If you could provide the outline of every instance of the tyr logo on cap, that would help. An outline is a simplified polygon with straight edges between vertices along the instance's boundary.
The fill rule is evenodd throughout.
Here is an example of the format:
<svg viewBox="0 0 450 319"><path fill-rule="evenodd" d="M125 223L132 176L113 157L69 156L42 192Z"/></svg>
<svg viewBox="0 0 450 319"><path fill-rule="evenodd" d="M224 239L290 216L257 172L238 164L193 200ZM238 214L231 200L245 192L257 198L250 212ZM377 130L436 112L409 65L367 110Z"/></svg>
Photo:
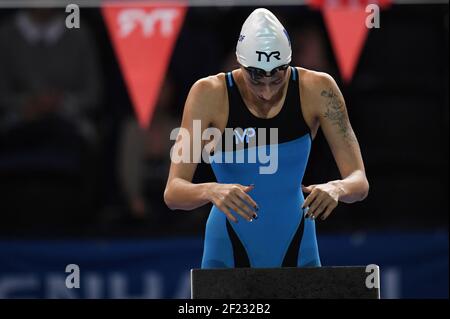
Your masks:
<svg viewBox="0 0 450 319"><path fill-rule="evenodd" d="M256 52L258 55L258 62L262 61L261 60L261 56L264 55L266 58L266 62L270 62L270 57L272 56L278 60L280 60L280 53L279 51L275 51L271 52L268 54L262 51L256 51Z"/></svg>

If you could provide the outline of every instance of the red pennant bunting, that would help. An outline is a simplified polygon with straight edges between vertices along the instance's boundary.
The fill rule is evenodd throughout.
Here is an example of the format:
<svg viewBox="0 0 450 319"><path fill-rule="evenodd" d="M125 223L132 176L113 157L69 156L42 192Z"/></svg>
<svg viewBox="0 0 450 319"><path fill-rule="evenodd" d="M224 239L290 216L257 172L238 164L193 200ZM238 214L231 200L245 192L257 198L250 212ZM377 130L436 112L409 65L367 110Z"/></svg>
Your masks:
<svg viewBox="0 0 450 319"><path fill-rule="evenodd" d="M363 47L367 37L368 29L366 25L366 19L369 13L366 12L366 6L370 4L376 4L383 9L390 6L392 0L308 0L309 7L316 9L321 9L337 61L342 77L346 82L350 82L352 78Z"/></svg>
<svg viewBox="0 0 450 319"><path fill-rule="evenodd" d="M115 50L140 126L144 128L148 127L151 122L155 106L173 48L184 19L186 7L183 3L166 2L156 3L132 3L126 2L125 3L103 4L102 13L110 34Z"/></svg>
<svg viewBox="0 0 450 319"><path fill-rule="evenodd" d="M346 82L350 82L352 77L367 36L368 29L365 24L367 14L364 7L360 8L341 7L331 8L324 7L322 10L327 28L337 60L342 77Z"/></svg>

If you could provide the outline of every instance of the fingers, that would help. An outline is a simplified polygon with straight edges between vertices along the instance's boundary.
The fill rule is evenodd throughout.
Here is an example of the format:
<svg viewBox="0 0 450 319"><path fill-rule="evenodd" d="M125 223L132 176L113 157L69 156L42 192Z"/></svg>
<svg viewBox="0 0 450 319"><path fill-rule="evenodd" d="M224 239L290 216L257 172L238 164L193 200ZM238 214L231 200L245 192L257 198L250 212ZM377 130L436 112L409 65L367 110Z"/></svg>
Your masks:
<svg viewBox="0 0 450 319"><path fill-rule="evenodd" d="M254 210L258 211L259 209L259 208L256 202L245 192L237 192L237 196L248 205L251 206Z"/></svg>
<svg viewBox="0 0 450 319"><path fill-rule="evenodd" d="M318 217L327 207L330 204L331 200L327 193L323 192L319 190L317 190L313 192L317 194L313 202L309 205L309 209L308 214L310 217L314 219Z"/></svg>
<svg viewBox="0 0 450 319"><path fill-rule="evenodd" d="M230 199L230 202L226 205L230 208L235 212L242 216L242 217L248 221L253 221L256 215L244 202L241 201L239 197L235 196L235 197Z"/></svg>
<svg viewBox="0 0 450 319"><path fill-rule="evenodd" d="M259 209L259 207L257 204L247 193L255 188L255 186L256 185L252 184L248 186L244 186L239 184L237 184L241 191L239 191L235 192L235 196L236 195L249 206L250 206L256 211L260 210Z"/></svg>
<svg viewBox="0 0 450 319"><path fill-rule="evenodd" d="M302 206L302 208L309 207L311 204L315 199L318 195L318 192L311 192L311 194L307 196Z"/></svg>
<svg viewBox="0 0 450 319"><path fill-rule="evenodd" d="M254 189L255 187L255 185L253 184L251 184L247 186L239 185L244 192L248 192Z"/></svg>
<svg viewBox="0 0 450 319"><path fill-rule="evenodd" d="M246 194L245 190L249 191L249 190L253 189L254 185L246 186L235 184L228 188L223 194L216 202L218 204L217 207L222 210L233 221L237 222L236 218L230 211L231 209L234 213L238 214L248 221L252 221L257 218L256 209L257 211L257 205L251 197L247 194Z"/></svg>
<svg viewBox="0 0 450 319"><path fill-rule="evenodd" d="M313 219L315 219L319 217L322 212L324 212L325 209L327 209L329 202L325 200L320 201L320 203L317 199L313 204L309 210L308 215Z"/></svg>
<svg viewBox="0 0 450 319"><path fill-rule="evenodd" d="M306 218L315 218L315 214L314 214L319 206L321 205L322 201L322 199L318 197L320 196L315 196L314 200L312 202L309 206L309 207Z"/></svg>
<svg viewBox="0 0 450 319"><path fill-rule="evenodd" d="M324 220L330 215L332 211L338 204L324 192L319 189L313 189L311 193L305 200L301 208L308 208L305 214L305 218L317 219L322 215L321 219Z"/></svg>
<svg viewBox="0 0 450 319"><path fill-rule="evenodd" d="M337 206L337 204L335 203L331 203L327 208L325 211L326 212L322 215L321 220L325 220Z"/></svg>
<svg viewBox="0 0 450 319"><path fill-rule="evenodd" d="M225 205L221 204L220 205L216 205L216 207L222 211L230 220L236 223L238 222L237 218L234 216L233 215L230 211Z"/></svg>
<svg viewBox="0 0 450 319"><path fill-rule="evenodd" d="M315 184L313 185L307 186L301 185L302 189L303 192L307 193L311 193L313 189L318 185Z"/></svg>
<svg viewBox="0 0 450 319"><path fill-rule="evenodd" d="M321 220L325 220L337 206L337 205L338 204L331 200L324 200L319 203L320 204L315 204L319 201L315 201L307 211L305 214L305 218L318 219L321 215Z"/></svg>

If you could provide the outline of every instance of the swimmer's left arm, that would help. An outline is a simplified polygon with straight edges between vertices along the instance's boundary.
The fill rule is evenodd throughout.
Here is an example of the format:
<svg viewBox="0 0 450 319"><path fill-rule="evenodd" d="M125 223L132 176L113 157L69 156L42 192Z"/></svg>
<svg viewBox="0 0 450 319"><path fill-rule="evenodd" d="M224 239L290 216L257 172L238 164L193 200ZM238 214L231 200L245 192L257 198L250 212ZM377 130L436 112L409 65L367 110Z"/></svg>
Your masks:
<svg viewBox="0 0 450 319"><path fill-rule="evenodd" d="M325 184L311 185L307 187L303 187L303 191L309 194L304 203L304 207L309 207L308 215L313 215L316 219L321 213L323 219L327 217L336 206L338 201L349 203L360 201L366 198L369 190L369 184L366 177L364 165L359 145L356 137L350 123L344 99L336 83L332 77L324 73L320 73L317 78L315 85L316 88L315 97L320 125L329 145L341 175L342 179L329 182Z"/></svg>

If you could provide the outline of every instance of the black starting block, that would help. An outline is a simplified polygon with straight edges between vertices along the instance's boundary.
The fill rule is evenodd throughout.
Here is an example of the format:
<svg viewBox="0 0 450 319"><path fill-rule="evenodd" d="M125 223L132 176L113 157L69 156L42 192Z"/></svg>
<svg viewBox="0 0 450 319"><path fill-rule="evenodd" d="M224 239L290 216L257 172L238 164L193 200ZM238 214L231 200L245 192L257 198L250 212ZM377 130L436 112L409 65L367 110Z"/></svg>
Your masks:
<svg viewBox="0 0 450 319"><path fill-rule="evenodd" d="M243 268L221 269L191 269L191 299L301 299L305 298L336 299L346 298L359 299L380 299L379 278L379 268L376 264L367 266L322 267L306 268Z"/></svg>

